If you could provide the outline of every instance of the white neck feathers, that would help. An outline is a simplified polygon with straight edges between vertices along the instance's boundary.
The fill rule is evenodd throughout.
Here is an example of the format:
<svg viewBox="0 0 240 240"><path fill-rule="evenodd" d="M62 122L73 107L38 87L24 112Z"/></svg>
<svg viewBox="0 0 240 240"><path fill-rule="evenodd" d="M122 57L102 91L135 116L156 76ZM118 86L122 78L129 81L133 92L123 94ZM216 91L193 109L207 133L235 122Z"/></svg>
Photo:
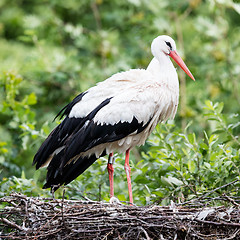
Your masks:
<svg viewBox="0 0 240 240"><path fill-rule="evenodd" d="M169 57L163 53L163 54L158 57L159 58L154 57L150 63L147 68L147 71L151 72L152 75L154 75L154 77L158 83L161 83L167 86L171 89L179 90L179 85L178 78L175 67L174 66Z"/></svg>

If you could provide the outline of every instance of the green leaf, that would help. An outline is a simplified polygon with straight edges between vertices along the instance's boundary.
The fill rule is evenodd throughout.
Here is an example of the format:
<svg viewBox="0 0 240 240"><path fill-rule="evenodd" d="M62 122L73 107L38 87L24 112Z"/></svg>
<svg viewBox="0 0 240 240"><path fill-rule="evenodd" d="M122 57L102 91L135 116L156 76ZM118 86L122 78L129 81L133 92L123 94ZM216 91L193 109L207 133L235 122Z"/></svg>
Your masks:
<svg viewBox="0 0 240 240"><path fill-rule="evenodd" d="M194 133L190 133L192 134L188 134L188 138L189 142L193 145L195 144L196 138Z"/></svg>
<svg viewBox="0 0 240 240"><path fill-rule="evenodd" d="M209 145L212 146L216 141L217 143L217 141L219 137L218 135L214 134L212 134L209 139Z"/></svg>
<svg viewBox="0 0 240 240"><path fill-rule="evenodd" d="M28 95L27 102L28 105L33 105L37 103L37 98L35 94L36 93L32 93Z"/></svg>
<svg viewBox="0 0 240 240"><path fill-rule="evenodd" d="M199 144L200 148L201 148L205 150L208 150L208 145L204 143L201 143Z"/></svg>
<svg viewBox="0 0 240 240"><path fill-rule="evenodd" d="M216 111L219 115L222 111L224 106L224 103L222 102L218 104L216 108Z"/></svg>
<svg viewBox="0 0 240 240"><path fill-rule="evenodd" d="M170 176L166 177L162 176L161 179L162 181L167 183L168 184L172 185L173 184L179 186L183 185L183 182L175 177Z"/></svg>
<svg viewBox="0 0 240 240"><path fill-rule="evenodd" d="M208 108L208 109L213 111L214 110L213 103L209 100L207 100L206 99L205 104Z"/></svg>
<svg viewBox="0 0 240 240"><path fill-rule="evenodd" d="M188 168L191 173L195 173L196 171L196 164L194 160L188 160Z"/></svg>

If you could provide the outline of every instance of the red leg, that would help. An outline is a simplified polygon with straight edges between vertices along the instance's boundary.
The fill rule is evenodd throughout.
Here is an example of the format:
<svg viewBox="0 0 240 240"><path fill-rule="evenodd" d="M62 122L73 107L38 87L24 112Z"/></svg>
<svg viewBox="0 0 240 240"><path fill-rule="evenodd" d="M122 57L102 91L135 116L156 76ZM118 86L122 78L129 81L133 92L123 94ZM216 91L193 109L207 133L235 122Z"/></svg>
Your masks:
<svg viewBox="0 0 240 240"><path fill-rule="evenodd" d="M109 176L110 188L110 197L111 199L114 195L114 177L113 179L114 171L114 166L113 168L114 160L113 153L110 153L109 156L107 167L108 172Z"/></svg>
<svg viewBox="0 0 240 240"><path fill-rule="evenodd" d="M127 178L128 188L129 196L129 200L132 205L133 202L132 190L131 183L131 178L130 173L131 175L131 169L129 165L129 156L130 152L129 148L126 152L126 155L124 167L126 172Z"/></svg>

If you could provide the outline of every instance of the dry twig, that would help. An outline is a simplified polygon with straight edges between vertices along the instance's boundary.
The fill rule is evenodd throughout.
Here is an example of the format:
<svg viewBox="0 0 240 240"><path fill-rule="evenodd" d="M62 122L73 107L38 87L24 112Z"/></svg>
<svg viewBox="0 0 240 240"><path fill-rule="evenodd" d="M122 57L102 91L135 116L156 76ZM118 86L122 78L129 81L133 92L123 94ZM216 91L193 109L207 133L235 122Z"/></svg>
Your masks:
<svg viewBox="0 0 240 240"><path fill-rule="evenodd" d="M197 239L240 239L240 211L235 201L231 208L222 207L209 207L177 206L147 206L143 207L133 206L127 206L122 204L116 205L101 202L87 201L75 201L59 199L50 199L27 197L23 195L14 193L14 194L0 199L0 203L6 206L0 210L0 240L5 239L27 239L31 240L50 239L117 239L176 239L180 240Z"/></svg>

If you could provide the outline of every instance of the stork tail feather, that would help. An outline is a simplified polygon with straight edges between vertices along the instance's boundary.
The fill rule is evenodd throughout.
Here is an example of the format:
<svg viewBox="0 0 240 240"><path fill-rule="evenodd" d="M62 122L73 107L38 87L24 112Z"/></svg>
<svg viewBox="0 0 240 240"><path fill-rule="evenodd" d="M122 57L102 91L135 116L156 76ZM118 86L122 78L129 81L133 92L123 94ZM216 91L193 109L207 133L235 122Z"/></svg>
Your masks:
<svg viewBox="0 0 240 240"><path fill-rule="evenodd" d="M62 157L60 152L60 154L54 156L48 167L47 180L47 181L43 187L44 189L49 188L51 187L53 191L56 191L61 185L65 185L69 183L79 176L81 174L97 160L96 156L94 155L82 157L79 157L78 159L67 164L61 168L60 167L61 162L60 159ZM105 155L106 153L105 151L101 156Z"/></svg>

